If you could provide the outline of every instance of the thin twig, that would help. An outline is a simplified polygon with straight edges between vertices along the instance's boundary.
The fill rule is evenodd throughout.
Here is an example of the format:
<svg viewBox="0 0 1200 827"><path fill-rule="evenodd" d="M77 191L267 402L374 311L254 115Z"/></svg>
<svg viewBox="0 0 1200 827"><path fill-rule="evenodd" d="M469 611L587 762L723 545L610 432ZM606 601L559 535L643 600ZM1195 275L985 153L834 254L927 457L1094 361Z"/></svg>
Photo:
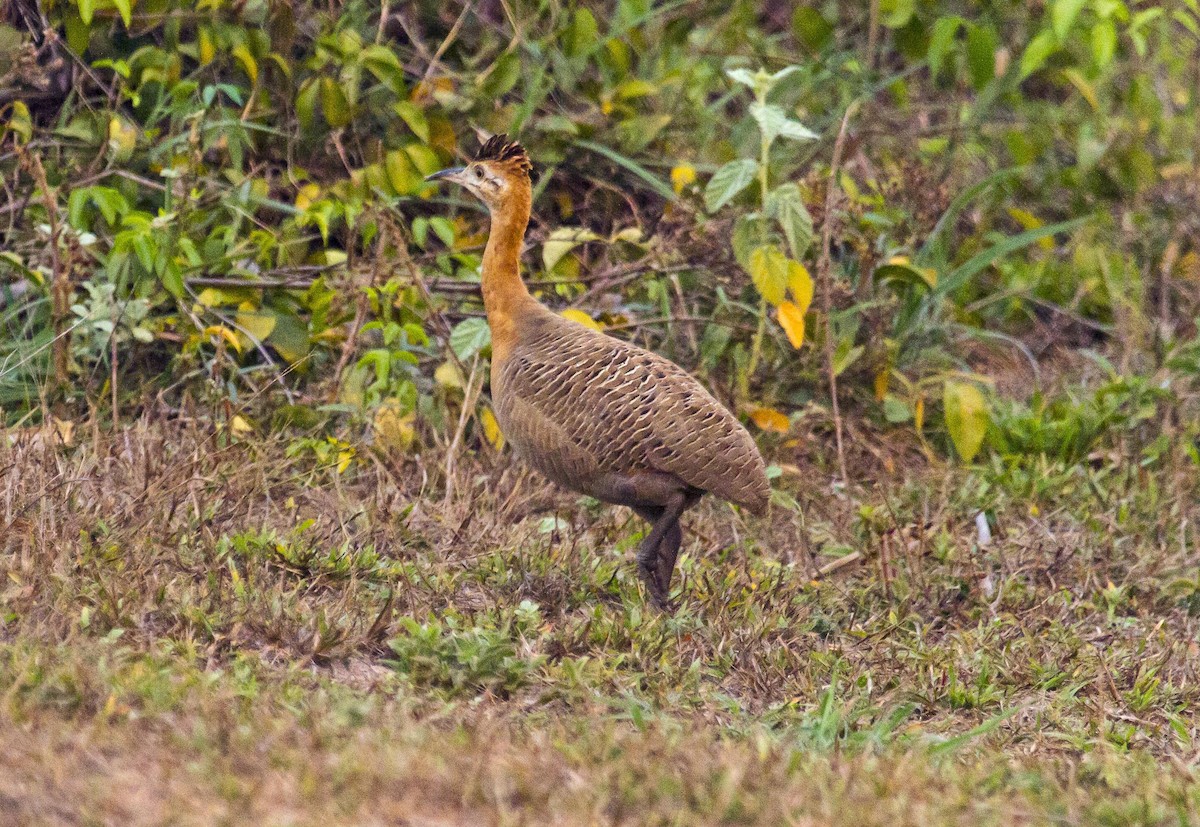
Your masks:
<svg viewBox="0 0 1200 827"><path fill-rule="evenodd" d="M839 470L844 484L849 484L843 441L843 425L840 413L837 389L837 379L834 367L834 352L832 310L831 240L834 223L834 209L838 187L837 176L841 163L849 121L857 108L857 100L846 108L834 146L825 200L821 250L817 266L819 284L822 296L822 311L825 317L825 338L824 347L834 422Z"/></svg>
<svg viewBox="0 0 1200 827"><path fill-rule="evenodd" d="M453 503L456 460L467 425L474 413L476 404L484 383L484 372L479 370L481 356L476 352L467 382L463 403L454 436L447 452L445 468L446 481L444 502L447 507Z"/></svg>
<svg viewBox="0 0 1200 827"><path fill-rule="evenodd" d="M433 55L422 78L422 83L427 82L433 73L442 56L457 37L467 15L472 7L472 3L468 0L458 18L453 25L447 35Z"/></svg>

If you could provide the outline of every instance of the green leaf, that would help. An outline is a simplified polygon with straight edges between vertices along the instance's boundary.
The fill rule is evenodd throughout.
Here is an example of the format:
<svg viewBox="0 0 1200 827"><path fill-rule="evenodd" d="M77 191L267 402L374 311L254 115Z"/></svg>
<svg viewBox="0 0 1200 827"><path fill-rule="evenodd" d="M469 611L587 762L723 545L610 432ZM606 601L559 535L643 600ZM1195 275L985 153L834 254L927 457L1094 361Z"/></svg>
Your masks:
<svg viewBox="0 0 1200 827"><path fill-rule="evenodd" d="M968 29L967 42L967 55L968 67L973 87L978 91L987 86L995 77L995 57L998 46L998 39L994 30L989 26L973 26Z"/></svg>
<svg viewBox="0 0 1200 827"><path fill-rule="evenodd" d="M779 248L774 245L765 245L752 250L749 261L749 273L755 286L768 303L777 306L785 300L790 275L789 260Z"/></svg>
<svg viewBox="0 0 1200 827"><path fill-rule="evenodd" d="M739 159L730 162L718 169L707 184L704 195L705 205L708 212L714 213L742 191L753 181L758 171L758 162L752 159Z"/></svg>
<svg viewBox="0 0 1200 827"><path fill-rule="evenodd" d="M945 423L956 450L961 458L966 462L970 462L979 451L986 433L989 417L985 398L977 386L972 383L947 379L945 383L943 400Z"/></svg>
<svg viewBox="0 0 1200 827"><path fill-rule="evenodd" d="M329 126L333 128L339 128L348 125L352 119L348 101L342 89L334 79L329 77L323 77L320 82L320 89L322 109L325 119Z"/></svg>
<svg viewBox="0 0 1200 827"><path fill-rule="evenodd" d="M405 100L394 104L393 110L422 142L429 143L430 133L428 122L424 112L418 105L410 101Z"/></svg>
<svg viewBox="0 0 1200 827"><path fill-rule="evenodd" d="M651 173L643 166L632 159L603 145L588 140L575 141L575 146L590 150L605 157L623 167L647 184L658 194L670 201L676 201L676 195L671 187Z"/></svg>
<svg viewBox="0 0 1200 827"><path fill-rule="evenodd" d="M821 49L830 42L834 30L832 25L815 9L805 6L798 6L793 13L792 22L792 28L796 38L810 50L815 52Z"/></svg>
<svg viewBox="0 0 1200 827"><path fill-rule="evenodd" d="M131 24L131 4L130 0L112 0L113 4L117 9L127 30Z"/></svg>
<svg viewBox="0 0 1200 827"><path fill-rule="evenodd" d="M380 44L371 44L363 49L360 56L363 65L382 83L397 94L403 94L405 89L404 70L399 60L392 50Z"/></svg>
<svg viewBox="0 0 1200 827"><path fill-rule="evenodd" d="M569 57L576 58L588 56L599 41L599 29L594 16L590 10L585 7L577 9L573 17L572 24L568 34L564 50Z"/></svg>
<svg viewBox="0 0 1200 827"><path fill-rule="evenodd" d="M578 244L602 239L599 235L585 228L573 227L559 227L552 232L543 245L543 264L547 271L552 270L557 263Z"/></svg>
<svg viewBox="0 0 1200 827"><path fill-rule="evenodd" d="M1008 238L980 252L950 273L945 280L940 282L934 292L937 296L944 296L954 291L972 277L1006 255L1036 242L1043 238L1071 230L1089 221L1091 217L1083 217L1029 230Z"/></svg>
<svg viewBox="0 0 1200 827"><path fill-rule="evenodd" d="M908 24L915 12L916 0L882 0L879 7L882 14L882 22L885 27L892 29L901 28Z"/></svg>
<svg viewBox="0 0 1200 827"><path fill-rule="evenodd" d="M178 265L173 262L168 262L164 268L160 277L164 288L173 296L177 298L183 297L185 291L182 273Z"/></svg>
<svg viewBox="0 0 1200 827"><path fill-rule="evenodd" d="M1051 17L1054 33L1059 43L1065 43L1071 27L1087 0L1055 0L1051 9Z"/></svg>
<svg viewBox="0 0 1200 827"><path fill-rule="evenodd" d="M500 56L479 78L480 93L488 98L493 99L499 98L513 89L520 78L521 72L521 61L518 51L510 51Z"/></svg>
<svg viewBox="0 0 1200 827"><path fill-rule="evenodd" d="M1058 50L1059 47L1052 30L1043 30L1029 42L1021 56L1019 78L1023 80L1041 68L1049 57Z"/></svg>
<svg viewBox="0 0 1200 827"><path fill-rule="evenodd" d="M93 18L95 5L93 0L77 0L77 4L80 16L85 25L90 25Z"/></svg>
<svg viewBox="0 0 1200 827"><path fill-rule="evenodd" d="M966 22L963 18L955 16L940 17L934 22L927 52L927 59L931 77L936 78L940 72L946 56L952 48L958 31Z"/></svg>
<svg viewBox="0 0 1200 827"><path fill-rule="evenodd" d="M297 95L295 105L298 118L302 127L310 128L314 121L317 97L320 91L320 82L315 78L310 78L302 84Z"/></svg>
<svg viewBox="0 0 1200 827"><path fill-rule="evenodd" d="M1115 54L1117 43L1117 32L1115 24L1111 19L1103 19L1093 26L1091 32L1091 42L1093 58L1099 68L1103 69L1110 63Z"/></svg>
<svg viewBox="0 0 1200 827"><path fill-rule="evenodd" d="M759 126L768 144L773 143L777 137L783 137L795 140L813 140L820 137L799 122L789 119L783 109L773 104L765 104L756 102L750 105L749 109Z"/></svg>
<svg viewBox="0 0 1200 827"><path fill-rule="evenodd" d="M486 319L473 317L463 320L450 333L449 342L451 349L460 360L466 361L472 358L491 343L491 332Z"/></svg>
<svg viewBox="0 0 1200 827"><path fill-rule="evenodd" d="M754 212L741 215L736 219L731 236L731 242L735 257L740 266L748 272L750 268L750 256L754 249L768 243L774 244L781 240L771 228L769 220L762 213Z"/></svg>
<svg viewBox="0 0 1200 827"><path fill-rule="evenodd" d="M775 219L780 226L787 240L791 254L796 259L802 258L811 243L814 231L812 219L804 203L799 187L794 183L786 183L769 192L766 204L767 215Z"/></svg>

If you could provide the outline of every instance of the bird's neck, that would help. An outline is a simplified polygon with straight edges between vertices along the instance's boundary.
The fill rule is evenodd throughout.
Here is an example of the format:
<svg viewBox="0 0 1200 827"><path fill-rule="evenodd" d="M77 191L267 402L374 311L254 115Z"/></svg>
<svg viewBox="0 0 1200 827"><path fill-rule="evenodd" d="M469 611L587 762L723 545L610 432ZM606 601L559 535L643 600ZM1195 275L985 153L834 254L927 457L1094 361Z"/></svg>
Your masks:
<svg viewBox="0 0 1200 827"><path fill-rule="evenodd" d="M530 193L518 191L505 202L492 210L490 231L482 262L482 292L489 325L492 332L494 361L502 361L515 343L517 316L535 302L521 278L519 262L524 235L530 216Z"/></svg>

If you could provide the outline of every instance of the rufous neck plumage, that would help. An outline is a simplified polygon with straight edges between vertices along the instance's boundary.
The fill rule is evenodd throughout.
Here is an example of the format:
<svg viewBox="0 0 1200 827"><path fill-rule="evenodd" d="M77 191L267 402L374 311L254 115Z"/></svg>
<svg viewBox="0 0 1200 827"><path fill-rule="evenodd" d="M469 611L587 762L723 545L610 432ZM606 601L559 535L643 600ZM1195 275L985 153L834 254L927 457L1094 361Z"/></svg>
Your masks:
<svg viewBox="0 0 1200 827"><path fill-rule="evenodd" d="M502 201L491 208L491 225L482 263L482 291L488 322L492 332L494 360L503 361L515 340L515 319L518 314L534 302L520 275L520 254L531 211L531 189L527 180L515 182Z"/></svg>

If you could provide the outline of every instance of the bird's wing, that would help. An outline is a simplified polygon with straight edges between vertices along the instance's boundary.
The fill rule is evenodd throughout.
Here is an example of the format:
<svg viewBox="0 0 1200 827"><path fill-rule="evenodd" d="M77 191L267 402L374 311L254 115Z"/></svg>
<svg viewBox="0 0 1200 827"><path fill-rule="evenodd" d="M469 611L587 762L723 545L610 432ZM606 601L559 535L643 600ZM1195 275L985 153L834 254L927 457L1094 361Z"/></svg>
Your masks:
<svg viewBox="0 0 1200 827"><path fill-rule="evenodd" d="M551 478L577 488L585 487L585 474L655 472L671 474L685 484L758 511L765 507L768 489L763 463L751 437L734 417L689 374L662 357L556 316L554 321L544 320L541 333L518 345L498 375L497 413L519 451Z"/></svg>

